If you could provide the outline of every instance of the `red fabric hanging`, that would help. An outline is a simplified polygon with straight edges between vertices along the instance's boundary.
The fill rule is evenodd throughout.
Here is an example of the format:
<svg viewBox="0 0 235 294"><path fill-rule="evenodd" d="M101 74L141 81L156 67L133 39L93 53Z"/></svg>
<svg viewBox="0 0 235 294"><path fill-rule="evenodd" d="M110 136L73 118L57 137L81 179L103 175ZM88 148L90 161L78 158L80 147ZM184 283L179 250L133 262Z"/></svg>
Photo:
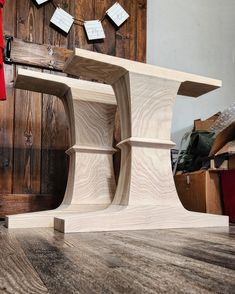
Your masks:
<svg viewBox="0 0 235 294"><path fill-rule="evenodd" d="M6 98L5 82L4 75L3 58L4 43L3 39L2 22L2 9L5 0L0 0L0 100L5 100Z"/></svg>

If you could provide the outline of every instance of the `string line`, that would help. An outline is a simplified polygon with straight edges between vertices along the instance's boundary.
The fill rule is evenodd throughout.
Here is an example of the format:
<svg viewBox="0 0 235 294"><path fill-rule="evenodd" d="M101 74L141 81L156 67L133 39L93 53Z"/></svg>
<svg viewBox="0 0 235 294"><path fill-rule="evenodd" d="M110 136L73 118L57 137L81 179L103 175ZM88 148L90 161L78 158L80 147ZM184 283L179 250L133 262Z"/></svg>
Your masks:
<svg viewBox="0 0 235 294"><path fill-rule="evenodd" d="M83 26L85 22L85 20L81 18L74 18L75 22L73 23L76 25ZM55 9L57 8L61 8L59 4L58 4L54 2L56 1L52 0L50 2ZM107 13L105 13L102 18L99 19L100 22L103 22L104 18L105 20L106 14Z"/></svg>

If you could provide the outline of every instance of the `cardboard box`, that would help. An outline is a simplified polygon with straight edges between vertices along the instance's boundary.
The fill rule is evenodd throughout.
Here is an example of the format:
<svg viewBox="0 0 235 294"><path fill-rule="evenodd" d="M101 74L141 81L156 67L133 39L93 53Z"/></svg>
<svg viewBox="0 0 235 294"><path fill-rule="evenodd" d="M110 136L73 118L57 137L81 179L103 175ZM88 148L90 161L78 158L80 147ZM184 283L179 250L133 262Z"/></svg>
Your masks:
<svg viewBox="0 0 235 294"><path fill-rule="evenodd" d="M207 120L203 121L200 119L196 120L194 122L194 131L209 131L211 126L213 125L214 121L212 120Z"/></svg>
<svg viewBox="0 0 235 294"><path fill-rule="evenodd" d="M187 173L175 176L175 183L178 194L181 201L184 207L188 210L197 212L217 214L221 216L222 212L221 195L220 178L219 173L215 171L195 171L197 172Z"/></svg>
<svg viewBox="0 0 235 294"><path fill-rule="evenodd" d="M214 155L220 151L226 144L234 140L235 140L235 122L232 123L217 135L211 149L209 156L216 156Z"/></svg>
<svg viewBox="0 0 235 294"><path fill-rule="evenodd" d="M201 119L194 120L194 131L209 131L210 129L210 128L218 118L221 113L222 112L219 112L215 114L207 119L202 121Z"/></svg>
<svg viewBox="0 0 235 294"><path fill-rule="evenodd" d="M230 170L234 170L235 168L235 140L234 140L227 143L218 151L216 153L211 159L210 163L210 167L211 169ZM216 145L215 142L212 147L211 155L213 151L213 148L218 149L218 147L215 148ZM217 143L219 147L218 140L217 142ZM234 136L234 135L235 134L231 135Z"/></svg>

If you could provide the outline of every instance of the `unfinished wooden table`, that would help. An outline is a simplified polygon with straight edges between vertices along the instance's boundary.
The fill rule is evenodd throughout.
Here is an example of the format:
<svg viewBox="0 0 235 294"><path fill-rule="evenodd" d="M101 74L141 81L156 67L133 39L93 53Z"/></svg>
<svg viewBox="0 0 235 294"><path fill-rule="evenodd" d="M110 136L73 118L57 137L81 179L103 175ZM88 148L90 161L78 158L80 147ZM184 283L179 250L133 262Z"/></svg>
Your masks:
<svg viewBox="0 0 235 294"><path fill-rule="evenodd" d="M228 217L190 212L183 208L176 191L172 174L170 158L170 148L175 145L170 139L173 105L177 94L197 97L220 87L221 81L140 63L79 49L76 49L73 55L69 58L64 71L70 74L103 81L111 85L114 90L120 112L122 141L118 145L122 153L120 176L114 200L109 207L102 211L55 217L55 229L65 233L76 232L122 230L134 230L168 228L228 226Z"/></svg>
<svg viewBox="0 0 235 294"><path fill-rule="evenodd" d="M54 218L62 213L75 213L87 211L92 211L106 208L111 202L115 193L116 185L113 171L112 154L116 151L113 147L113 136L114 122L116 110L116 101L112 87L107 85L74 79L68 78L61 76L32 71L19 69L15 85L16 88L44 93L56 96L62 99L69 120L70 130L70 137L71 147L67 152L70 158L68 181L64 199L60 207L54 210L8 216L6 219L7 228L46 227L52 227Z"/></svg>

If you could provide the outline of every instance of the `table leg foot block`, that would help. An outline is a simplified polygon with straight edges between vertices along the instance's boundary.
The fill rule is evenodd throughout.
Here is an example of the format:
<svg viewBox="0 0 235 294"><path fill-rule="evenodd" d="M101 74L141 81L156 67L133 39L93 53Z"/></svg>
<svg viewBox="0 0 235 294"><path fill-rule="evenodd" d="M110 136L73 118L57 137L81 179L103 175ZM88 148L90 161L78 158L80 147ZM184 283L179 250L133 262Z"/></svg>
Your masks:
<svg viewBox="0 0 235 294"><path fill-rule="evenodd" d="M76 215L79 213L83 213L102 210L108 207L105 203L101 205L78 205L60 206L59 208L52 210L20 214L7 216L6 219L6 227L10 229L25 228L42 228L42 227L46 228L53 227L54 225L54 218L57 217L68 215Z"/></svg>
<svg viewBox="0 0 235 294"><path fill-rule="evenodd" d="M113 205L102 211L80 214L71 216L71 215L55 217L54 222L54 228L59 231L64 233L87 232L107 231L130 230L164 229L171 228L182 228L205 227L228 226L228 216L222 216L214 215L192 212L190 212L179 206L176 207L148 205L144 206L129 206L127 207L119 205Z"/></svg>

